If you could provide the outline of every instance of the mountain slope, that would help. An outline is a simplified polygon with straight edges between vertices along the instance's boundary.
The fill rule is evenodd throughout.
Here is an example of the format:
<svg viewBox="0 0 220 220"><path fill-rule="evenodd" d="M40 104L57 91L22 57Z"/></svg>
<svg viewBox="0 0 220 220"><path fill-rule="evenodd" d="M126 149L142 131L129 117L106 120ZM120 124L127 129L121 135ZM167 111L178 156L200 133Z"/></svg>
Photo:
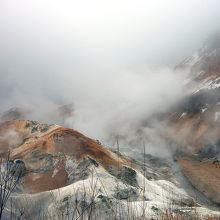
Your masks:
<svg viewBox="0 0 220 220"><path fill-rule="evenodd" d="M122 214L125 216L129 215L129 209L134 211L133 215L137 217L143 215L143 209L149 215L156 217L161 217L166 215L166 210L170 207L177 212L186 216L191 216L194 212L194 207L196 205L200 216L213 215L218 215L218 213L201 206L182 189L177 182L160 179L155 179L148 176L152 167L151 163L147 160L147 162L136 161L121 154L114 153L101 145L98 141L89 138L74 130L55 125L40 124L32 121L26 121L17 120L0 123L0 139L1 149L2 157L10 149L12 162L22 164L20 168L24 174L15 194L12 197L14 201L14 207L19 207L14 214L19 215L19 210L23 210L28 206L28 210L23 211L25 216L31 213L32 219L37 219L40 212L44 219L51 218L56 219L60 219L60 212L67 214L70 210L73 215L77 216L84 211L85 204L94 204L94 215L98 218L112 219ZM73 213L75 209L69 209L69 205L74 208L77 200L79 204L78 213ZM169 168L168 164L159 162L165 166L168 173ZM18 139L15 142L9 142L13 137ZM154 173L154 175L159 177L160 173ZM116 216L108 216L112 212ZM10 216L7 211L4 216ZM154 158L154 164L158 159ZM187 209L187 213L182 212Z"/></svg>
<svg viewBox="0 0 220 220"><path fill-rule="evenodd" d="M169 116L169 125L173 133L172 139L175 140L179 147L175 156L182 169L183 173L198 190L218 204L220 204L220 178L219 174L220 168L220 104L220 39L218 35L210 41L191 57L187 59L176 68L188 69L188 82L186 85L186 97L182 100L174 107L173 111Z"/></svg>

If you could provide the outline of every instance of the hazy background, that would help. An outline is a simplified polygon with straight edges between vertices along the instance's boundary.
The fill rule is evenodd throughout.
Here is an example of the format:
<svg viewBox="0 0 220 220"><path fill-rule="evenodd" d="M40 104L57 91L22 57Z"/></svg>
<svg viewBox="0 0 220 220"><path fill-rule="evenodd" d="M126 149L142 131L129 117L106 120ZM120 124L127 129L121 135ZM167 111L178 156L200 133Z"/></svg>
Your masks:
<svg viewBox="0 0 220 220"><path fill-rule="evenodd" d="M156 0L152 1L140 0L133 1L129 0L83 0L79 1L57 0L1 0L0 5L0 113L11 107L17 107L28 108L32 110L28 117L33 120L54 123L57 119L49 116L54 109L65 104L74 103L74 116L67 119L64 124L74 128L93 138L104 140L115 134L123 135L133 134L143 121L158 110L165 109L181 97L183 93L181 86L186 74L174 72L172 68L199 48L210 35L219 28L220 14L220 0ZM154 138L154 130L148 130L149 135Z"/></svg>

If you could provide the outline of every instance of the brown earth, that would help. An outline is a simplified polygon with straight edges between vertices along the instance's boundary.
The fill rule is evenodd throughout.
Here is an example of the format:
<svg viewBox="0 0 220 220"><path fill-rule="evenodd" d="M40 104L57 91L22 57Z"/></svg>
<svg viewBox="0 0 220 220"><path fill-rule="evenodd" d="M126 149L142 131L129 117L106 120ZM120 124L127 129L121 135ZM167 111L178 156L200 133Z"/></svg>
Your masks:
<svg viewBox="0 0 220 220"><path fill-rule="evenodd" d="M117 155L101 145L98 141L87 137L75 130L58 126L44 127L47 125L42 125L35 122L18 120L8 121L0 123L0 137L5 137L5 134L12 133L20 140L15 142L12 147L9 143L10 141L8 138L0 139L0 148L3 153L11 149L10 158L14 160L17 159L24 161L27 170L32 171L27 173L24 177L24 187L27 192L40 192L59 188L68 185L67 178L67 173L65 169L66 157L74 157L79 163L86 157L92 158L99 164L106 169L123 165L131 164L130 160L127 163L125 158L119 157ZM55 166L51 165L52 161L57 161Z"/></svg>
<svg viewBox="0 0 220 220"><path fill-rule="evenodd" d="M189 159L179 159L178 162L180 165L184 174L192 184L192 185L205 195L210 198L215 202L219 204L220 204L220 162L216 161L209 160L197 161L199 160Z"/></svg>

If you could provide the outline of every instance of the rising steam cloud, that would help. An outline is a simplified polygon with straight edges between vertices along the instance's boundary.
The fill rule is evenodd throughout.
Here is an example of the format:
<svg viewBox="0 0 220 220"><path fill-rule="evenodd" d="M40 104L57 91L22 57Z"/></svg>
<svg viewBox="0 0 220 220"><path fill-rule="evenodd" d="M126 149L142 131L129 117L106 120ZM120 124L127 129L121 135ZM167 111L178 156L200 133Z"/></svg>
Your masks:
<svg viewBox="0 0 220 220"><path fill-rule="evenodd" d="M92 1L44 0L35 1L29 0L9 0L0 2L0 58L0 89L1 113L14 106L32 110L28 114L29 119L52 123L57 123L57 118L51 114L56 108L65 104L74 103L74 113L64 121L64 125L74 128L93 138L105 141L116 135L134 137L145 120L159 111L164 111L172 104L182 97L183 93L182 83L185 79L186 73L173 71L173 67L183 59L201 46L202 42L218 27L216 23L220 18L219 10L220 2L216 0L210 1L206 0L184 1L169 0L165 1L102 1L96 0ZM156 135L155 131L144 127L146 136L150 133L152 137ZM158 145L163 145L163 141L159 141Z"/></svg>

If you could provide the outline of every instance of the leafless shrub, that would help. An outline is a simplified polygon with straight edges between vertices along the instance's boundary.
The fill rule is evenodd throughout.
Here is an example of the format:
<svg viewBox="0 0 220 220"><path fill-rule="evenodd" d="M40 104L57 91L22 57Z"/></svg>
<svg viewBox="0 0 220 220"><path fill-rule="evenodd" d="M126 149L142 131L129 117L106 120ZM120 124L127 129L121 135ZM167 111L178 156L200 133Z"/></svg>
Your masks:
<svg viewBox="0 0 220 220"><path fill-rule="evenodd" d="M22 176L23 174L24 176L24 169L22 169L22 165L23 165L21 161L17 161L15 162L12 160L10 160L10 152L8 152L6 156L5 154L5 157L1 157L0 162L0 219L4 218L3 217L3 212L10 197L12 192L14 191L18 184Z"/></svg>

